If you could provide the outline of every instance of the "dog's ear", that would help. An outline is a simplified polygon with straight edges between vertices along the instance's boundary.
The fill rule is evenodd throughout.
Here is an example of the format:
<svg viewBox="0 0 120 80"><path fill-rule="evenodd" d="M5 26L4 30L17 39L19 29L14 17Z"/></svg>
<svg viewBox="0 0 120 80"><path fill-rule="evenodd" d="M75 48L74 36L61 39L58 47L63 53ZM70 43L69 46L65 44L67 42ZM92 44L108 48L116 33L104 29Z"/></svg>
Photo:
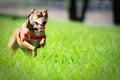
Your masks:
<svg viewBox="0 0 120 80"><path fill-rule="evenodd" d="M47 9L43 9L43 11L47 13Z"/></svg>
<svg viewBox="0 0 120 80"><path fill-rule="evenodd" d="M37 9L33 8L28 16L28 19L30 15L34 13Z"/></svg>
<svg viewBox="0 0 120 80"><path fill-rule="evenodd" d="M46 21L47 19L48 21L48 16L47 9L42 9L42 10L45 14Z"/></svg>
<svg viewBox="0 0 120 80"><path fill-rule="evenodd" d="M30 14L34 13L37 9L33 8L30 13Z"/></svg>

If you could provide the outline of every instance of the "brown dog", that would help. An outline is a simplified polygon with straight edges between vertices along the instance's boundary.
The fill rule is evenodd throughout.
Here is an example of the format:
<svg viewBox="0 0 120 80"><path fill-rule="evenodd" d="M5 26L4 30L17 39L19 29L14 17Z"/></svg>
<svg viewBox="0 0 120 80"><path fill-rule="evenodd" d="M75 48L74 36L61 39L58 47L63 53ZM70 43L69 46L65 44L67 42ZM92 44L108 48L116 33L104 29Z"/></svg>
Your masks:
<svg viewBox="0 0 120 80"><path fill-rule="evenodd" d="M45 29L45 25L47 22L48 18L48 14L46 9L39 10L35 9L32 9L30 15L29 13L28 18L24 24L20 27L16 29L13 33L12 37L11 37L9 42L8 44L9 50L10 48L10 53L14 53L19 47L26 53L28 53L35 57L37 54L37 48L42 47L45 45L46 41Z"/></svg>

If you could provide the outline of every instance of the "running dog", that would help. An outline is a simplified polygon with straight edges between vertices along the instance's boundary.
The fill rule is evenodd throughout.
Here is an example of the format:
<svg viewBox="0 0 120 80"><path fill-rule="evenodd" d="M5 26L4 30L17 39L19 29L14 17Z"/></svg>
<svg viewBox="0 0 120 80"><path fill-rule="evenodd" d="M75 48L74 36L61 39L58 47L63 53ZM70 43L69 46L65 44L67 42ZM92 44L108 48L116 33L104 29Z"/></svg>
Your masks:
<svg viewBox="0 0 120 80"><path fill-rule="evenodd" d="M46 24L48 19L48 14L46 9L39 10L35 9L34 10L33 8L28 16L27 20L25 22L22 26L18 28L13 32L12 36L9 41L8 46L10 50L11 55L12 54L19 48L21 48L24 52L29 54L33 56L33 57L37 56L37 49L41 47L45 47L44 46L46 43L45 27Z"/></svg>

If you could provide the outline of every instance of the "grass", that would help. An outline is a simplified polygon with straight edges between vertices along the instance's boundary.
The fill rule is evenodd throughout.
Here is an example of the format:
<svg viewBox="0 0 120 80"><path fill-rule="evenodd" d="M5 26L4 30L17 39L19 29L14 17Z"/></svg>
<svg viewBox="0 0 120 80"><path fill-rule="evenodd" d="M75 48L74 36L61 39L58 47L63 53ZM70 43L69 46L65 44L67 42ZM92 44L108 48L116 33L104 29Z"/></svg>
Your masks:
<svg viewBox="0 0 120 80"><path fill-rule="evenodd" d="M46 26L47 43L45 47L38 50L38 56L34 58L31 58L25 55L20 49L12 56L9 55L7 45L9 39L11 35L13 30L17 27L22 25L25 20L24 18L14 18L7 16L8 17L2 16L4 17L0 17L0 80L119 80L120 78L120 34L120 28L118 27L102 27L85 25L77 22L62 21L56 20L49 20L49 21Z"/></svg>

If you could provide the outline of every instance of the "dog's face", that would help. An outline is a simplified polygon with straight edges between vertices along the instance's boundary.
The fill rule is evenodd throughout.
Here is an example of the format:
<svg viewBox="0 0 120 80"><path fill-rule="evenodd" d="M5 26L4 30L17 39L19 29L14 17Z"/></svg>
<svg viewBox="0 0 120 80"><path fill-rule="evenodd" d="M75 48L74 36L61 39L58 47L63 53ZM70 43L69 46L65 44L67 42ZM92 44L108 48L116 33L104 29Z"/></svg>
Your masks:
<svg viewBox="0 0 120 80"><path fill-rule="evenodd" d="M34 27L32 28L36 28L40 31L44 31L46 23L47 23L48 18L48 14L46 9L39 10L35 9L32 9L30 14L28 18L28 19L30 22L30 24Z"/></svg>

